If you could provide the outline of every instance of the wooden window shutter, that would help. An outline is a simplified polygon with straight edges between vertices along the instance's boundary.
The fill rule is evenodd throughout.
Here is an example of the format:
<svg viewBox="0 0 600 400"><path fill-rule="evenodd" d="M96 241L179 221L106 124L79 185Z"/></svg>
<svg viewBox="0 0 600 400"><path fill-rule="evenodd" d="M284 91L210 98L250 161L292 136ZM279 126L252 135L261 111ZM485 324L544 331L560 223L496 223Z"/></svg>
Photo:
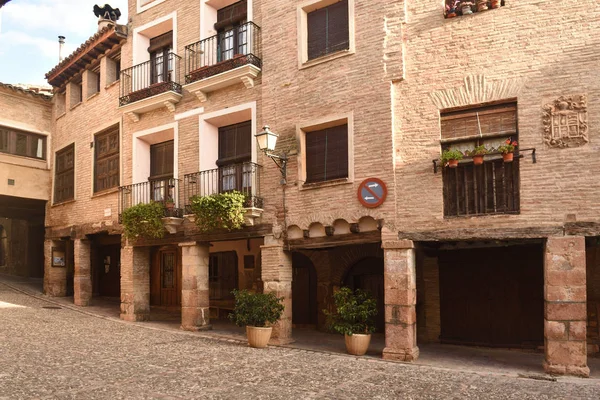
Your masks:
<svg viewBox="0 0 600 400"><path fill-rule="evenodd" d="M168 47L171 47L173 43L173 31L168 32L163 34L156 37L150 39L150 44L148 50L150 54Z"/></svg>
<svg viewBox="0 0 600 400"><path fill-rule="evenodd" d="M72 144L61 150L56 153L55 178L55 188L54 186L55 194L54 199L55 203L63 202L74 198L74 144Z"/></svg>
<svg viewBox="0 0 600 400"><path fill-rule="evenodd" d="M244 122L219 128L219 145L217 165L220 166L248 161L251 159L251 145L252 141L251 128L251 121L246 121Z"/></svg>
<svg viewBox="0 0 600 400"><path fill-rule="evenodd" d="M314 11L307 14L307 41L308 61L326 54L327 42L327 8L323 8Z"/></svg>
<svg viewBox="0 0 600 400"><path fill-rule="evenodd" d="M327 53L329 53L347 49L349 48L349 32L348 9L348 5L347 0L343 0L328 7L328 34Z"/></svg>
<svg viewBox="0 0 600 400"><path fill-rule="evenodd" d="M236 25L243 21L247 20L247 0L243 0L217 10L217 21L214 25L215 30L220 30L226 27Z"/></svg>
<svg viewBox="0 0 600 400"><path fill-rule="evenodd" d="M476 138L480 136L498 136L516 134L517 130L517 108L516 103L504 104L461 111L445 113L441 114L441 135L442 139L457 139Z"/></svg>
<svg viewBox="0 0 600 400"><path fill-rule="evenodd" d="M152 180L169 178L173 178L174 165L173 167L174 159L174 141L172 140L156 144L150 146L151 154L151 175L148 179Z"/></svg>
<svg viewBox="0 0 600 400"><path fill-rule="evenodd" d="M338 126L306 133L306 183L320 182L348 177L348 126L346 124Z"/></svg>
<svg viewBox="0 0 600 400"><path fill-rule="evenodd" d="M98 192L119 186L119 127L117 126L95 135L95 167L94 192Z"/></svg>

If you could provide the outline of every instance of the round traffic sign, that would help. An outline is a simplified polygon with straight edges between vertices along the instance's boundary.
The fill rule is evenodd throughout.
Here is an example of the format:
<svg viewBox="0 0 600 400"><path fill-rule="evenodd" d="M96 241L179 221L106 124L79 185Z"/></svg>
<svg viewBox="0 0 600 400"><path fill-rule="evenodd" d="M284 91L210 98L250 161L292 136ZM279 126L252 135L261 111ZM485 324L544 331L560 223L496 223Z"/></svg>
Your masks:
<svg viewBox="0 0 600 400"><path fill-rule="evenodd" d="M361 204L366 207L370 208L374 208L380 206L385 201L387 194L387 190L386 186L384 182L377 178L368 178L361 183L358 188L358 198Z"/></svg>

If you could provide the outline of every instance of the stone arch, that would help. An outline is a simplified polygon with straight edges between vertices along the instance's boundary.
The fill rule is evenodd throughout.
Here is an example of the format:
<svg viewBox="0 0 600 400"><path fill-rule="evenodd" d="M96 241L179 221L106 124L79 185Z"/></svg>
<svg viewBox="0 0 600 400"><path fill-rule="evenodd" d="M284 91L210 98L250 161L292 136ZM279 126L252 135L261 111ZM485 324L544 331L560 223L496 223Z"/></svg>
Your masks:
<svg viewBox="0 0 600 400"><path fill-rule="evenodd" d="M301 228L296 225L292 225L288 227L287 231L287 235L288 239L299 239L303 238L303 232Z"/></svg>
<svg viewBox="0 0 600 400"><path fill-rule="evenodd" d="M358 223L359 225L359 231L362 232L374 231L378 229L378 223L373 217L367 216L363 216L365 217L360 218Z"/></svg>
<svg viewBox="0 0 600 400"><path fill-rule="evenodd" d="M311 238L322 237L326 236L326 232L324 227L323 224L319 223L320 222L315 222L309 225L309 237Z"/></svg>
<svg viewBox="0 0 600 400"><path fill-rule="evenodd" d="M8 252L8 239L7 232L3 225L0 225L0 266L4 266L7 264Z"/></svg>
<svg viewBox="0 0 600 400"><path fill-rule="evenodd" d="M369 292L377 301L377 305L378 313L375 319L377 331L382 332L385 328L384 270L384 258L375 256L369 256L363 258L355 263L346 270L343 277L343 285L348 287L354 290L359 289Z"/></svg>
<svg viewBox="0 0 600 400"><path fill-rule="evenodd" d="M342 219L338 219L333 222L334 235L340 235L347 234L351 233L350 229L350 225L346 220Z"/></svg>
<svg viewBox="0 0 600 400"><path fill-rule="evenodd" d="M362 259L369 257L374 257L383 259L383 251L380 243L371 243L362 245L338 247L332 250L331 255L332 264L331 279L332 283L339 285L343 285L344 276L349 268Z"/></svg>

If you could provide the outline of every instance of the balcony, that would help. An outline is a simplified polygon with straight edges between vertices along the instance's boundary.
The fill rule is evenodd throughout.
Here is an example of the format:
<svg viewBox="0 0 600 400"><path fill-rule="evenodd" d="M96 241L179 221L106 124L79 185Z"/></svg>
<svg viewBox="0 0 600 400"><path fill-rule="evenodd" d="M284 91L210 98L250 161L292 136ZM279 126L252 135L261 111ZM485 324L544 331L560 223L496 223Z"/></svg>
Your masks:
<svg viewBox="0 0 600 400"><path fill-rule="evenodd" d="M246 225L254 225L255 220L262 215L263 199L260 195L260 170L261 166L251 162L229 165L209 170L184 175L184 193L186 214L191 213L190 208L190 199L194 196L206 196L218 193L223 193L236 190L244 194L246 198L245 202L246 214Z"/></svg>
<svg viewBox="0 0 600 400"><path fill-rule="evenodd" d="M155 59L136 65L121 72L120 79L120 93L119 104L123 113L129 115L134 122L139 121L141 114L164 107L173 113L175 106L182 97L181 74L180 69L181 57L173 53L168 53L168 55L156 57Z"/></svg>
<svg viewBox="0 0 600 400"><path fill-rule="evenodd" d="M119 187L118 209L119 217L119 222L121 222L121 215L127 209L139 204L147 204L151 202L160 202L165 205L164 214L165 218L183 218L183 210L180 206L179 196L180 180L171 178L169 179L155 180L134 184ZM171 207L166 201L172 199L173 206Z"/></svg>
<svg viewBox="0 0 600 400"><path fill-rule="evenodd" d="M200 101L206 101L209 93L241 82L248 88L252 88L262 66L261 56L262 50L260 28L251 21L237 27L187 46L185 50L185 88L196 95Z"/></svg>

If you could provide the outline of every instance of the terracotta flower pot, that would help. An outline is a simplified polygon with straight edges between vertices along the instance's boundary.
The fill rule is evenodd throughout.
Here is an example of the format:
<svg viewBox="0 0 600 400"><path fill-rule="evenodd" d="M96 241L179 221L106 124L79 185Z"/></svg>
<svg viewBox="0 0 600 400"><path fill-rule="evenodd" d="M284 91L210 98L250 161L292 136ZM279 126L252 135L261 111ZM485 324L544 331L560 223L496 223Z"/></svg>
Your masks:
<svg viewBox="0 0 600 400"><path fill-rule="evenodd" d="M483 163L484 156L482 155L476 155L472 156L472 157L474 165L482 165Z"/></svg>
<svg viewBox="0 0 600 400"><path fill-rule="evenodd" d="M354 334L352 335L345 335L345 343L347 351L350 354L360 356L364 355L367 351L370 343L371 338L371 334Z"/></svg>
<svg viewBox="0 0 600 400"><path fill-rule="evenodd" d="M501 0L491 0L491 7L492 9L499 8L501 4Z"/></svg>
<svg viewBox="0 0 600 400"><path fill-rule="evenodd" d="M451 168L457 168L458 166L459 160L458 160L450 159L452 160L448 160L448 167Z"/></svg>
<svg viewBox="0 0 600 400"><path fill-rule="evenodd" d="M451 9L447 12L446 17L447 18L453 18L457 16L456 11L456 9Z"/></svg>
<svg viewBox="0 0 600 400"><path fill-rule="evenodd" d="M272 331L272 327L260 327L246 326L246 331L248 342L251 347L258 348L263 348L267 347L267 345L270 339Z"/></svg>
<svg viewBox="0 0 600 400"><path fill-rule="evenodd" d="M503 157L504 162L512 162L513 160L513 154L512 152L510 153L505 153L502 155Z"/></svg>

